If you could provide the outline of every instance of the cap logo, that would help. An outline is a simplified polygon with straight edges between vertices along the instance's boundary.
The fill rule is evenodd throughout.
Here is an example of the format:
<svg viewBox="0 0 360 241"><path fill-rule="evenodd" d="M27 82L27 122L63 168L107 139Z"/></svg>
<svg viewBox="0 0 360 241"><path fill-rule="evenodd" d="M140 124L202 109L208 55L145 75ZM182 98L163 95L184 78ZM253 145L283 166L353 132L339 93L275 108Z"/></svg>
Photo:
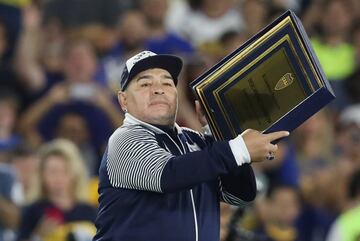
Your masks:
<svg viewBox="0 0 360 241"><path fill-rule="evenodd" d="M129 72L130 72L133 66L139 61L148 57L156 55L156 54L150 51L144 51L134 56L126 61L126 66Z"/></svg>

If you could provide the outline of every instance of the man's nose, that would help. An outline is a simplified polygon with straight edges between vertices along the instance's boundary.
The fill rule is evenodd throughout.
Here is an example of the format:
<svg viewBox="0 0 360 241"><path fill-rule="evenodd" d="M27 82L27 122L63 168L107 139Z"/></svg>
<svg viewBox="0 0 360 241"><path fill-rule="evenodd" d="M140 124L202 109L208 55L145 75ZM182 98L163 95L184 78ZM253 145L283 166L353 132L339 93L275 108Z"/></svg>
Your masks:
<svg viewBox="0 0 360 241"><path fill-rule="evenodd" d="M160 93L160 95L165 93L163 87L160 83L158 84L159 83L153 85L153 93L159 95Z"/></svg>

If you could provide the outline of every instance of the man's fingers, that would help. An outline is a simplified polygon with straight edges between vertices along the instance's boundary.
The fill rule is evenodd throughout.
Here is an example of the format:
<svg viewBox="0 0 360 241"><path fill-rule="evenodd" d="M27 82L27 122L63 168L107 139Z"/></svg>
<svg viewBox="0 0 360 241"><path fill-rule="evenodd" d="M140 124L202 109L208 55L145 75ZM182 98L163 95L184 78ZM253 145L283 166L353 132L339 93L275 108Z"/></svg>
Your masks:
<svg viewBox="0 0 360 241"><path fill-rule="evenodd" d="M199 101L197 100L195 100L195 108L197 113L202 113L202 109Z"/></svg>
<svg viewBox="0 0 360 241"><path fill-rule="evenodd" d="M266 135L270 142L271 142L278 139L289 136L290 133L287 131L277 131L279 132L275 132L266 134Z"/></svg>

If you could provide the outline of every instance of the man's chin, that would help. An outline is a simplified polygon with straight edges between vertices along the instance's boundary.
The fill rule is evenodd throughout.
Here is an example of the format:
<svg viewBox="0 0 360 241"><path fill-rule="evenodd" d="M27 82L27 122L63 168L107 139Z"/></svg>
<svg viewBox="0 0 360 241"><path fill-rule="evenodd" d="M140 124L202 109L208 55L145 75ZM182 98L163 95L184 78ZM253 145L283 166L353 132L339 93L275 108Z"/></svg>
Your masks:
<svg viewBox="0 0 360 241"><path fill-rule="evenodd" d="M168 113L158 113L158 115L153 115L153 118L151 118L152 120L151 119L150 123L160 125L174 125L175 121L175 115L171 115Z"/></svg>

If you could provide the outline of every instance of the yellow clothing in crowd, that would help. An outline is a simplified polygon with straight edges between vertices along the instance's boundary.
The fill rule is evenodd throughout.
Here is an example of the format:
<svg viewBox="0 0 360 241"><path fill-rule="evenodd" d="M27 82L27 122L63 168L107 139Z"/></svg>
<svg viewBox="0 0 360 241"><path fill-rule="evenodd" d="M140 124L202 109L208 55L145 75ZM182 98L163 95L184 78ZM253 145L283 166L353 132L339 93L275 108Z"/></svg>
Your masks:
<svg viewBox="0 0 360 241"><path fill-rule="evenodd" d="M312 38L311 41L313 47L327 78L330 80L342 80L352 74L356 67L355 56L355 51L352 45L348 43L342 43L336 46L329 45L322 42L316 38Z"/></svg>
<svg viewBox="0 0 360 241"><path fill-rule="evenodd" d="M31 0L0 0L0 4L4 4L9 5L16 7L23 7L31 3Z"/></svg>

